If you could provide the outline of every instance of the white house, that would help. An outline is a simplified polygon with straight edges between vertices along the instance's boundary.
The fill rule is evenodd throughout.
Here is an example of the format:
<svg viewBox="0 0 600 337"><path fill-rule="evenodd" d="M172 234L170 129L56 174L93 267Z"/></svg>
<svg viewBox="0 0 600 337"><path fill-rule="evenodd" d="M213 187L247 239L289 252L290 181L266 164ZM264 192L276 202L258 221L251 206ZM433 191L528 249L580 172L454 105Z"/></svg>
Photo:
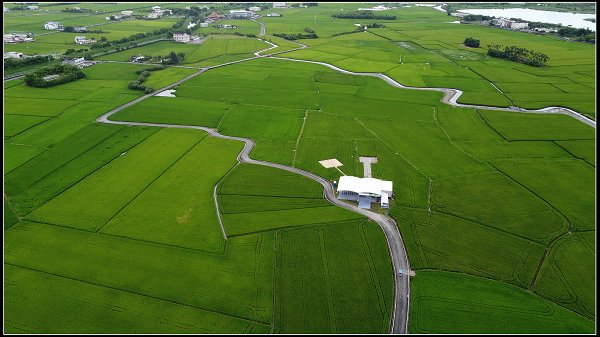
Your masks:
<svg viewBox="0 0 600 337"><path fill-rule="evenodd" d="M189 42L190 40L191 39L189 34L183 33L174 33L173 36L173 40L176 42Z"/></svg>
<svg viewBox="0 0 600 337"><path fill-rule="evenodd" d="M9 59L19 59L23 58L23 54L19 52L8 52L3 54L3 58L4 60Z"/></svg>
<svg viewBox="0 0 600 337"><path fill-rule="evenodd" d="M528 24L527 22L523 23L517 22L511 22L510 27L512 29L526 29L528 28Z"/></svg>
<svg viewBox="0 0 600 337"><path fill-rule="evenodd" d="M86 37L84 36L75 36L75 43L78 44L84 45L85 44L91 44L96 42L96 40L92 38L93 39L86 39Z"/></svg>
<svg viewBox="0 0 600 337"><path fill-rule="evenodd" d="M172 11L167 9L163 10L164 9L155 9L154 11L150 13L147 17L153 19L157 19L163 16L165 13L170 14L172 13ZM154 6L157 7L159 6Z"/></svg>
<svg viewBox="0 0 600 337"><path fill-rule="evenodd" d="M6 43L11 43L30 42L35 41L35 39L30 37L26 34L4 34L3 38L3 42Z"/></svg>
<svg viewBox="0 0 600 337"><path fill-rule="evenodd" d="M130 11L124 10L126 11L121 11L121 15L124 17L128 16L132 16L133 12L134 11Z"/></svg>
<svg viewBox="0 0 600 337"><path fill-rule="evenodd" d="M3 7L3 12L9 12L10 11L9 8L5 7Z"/></svg>
<svg viewBox="0 0 600 337"><path fill-rule="evenodd" d="M74 26L73 28L75 32L85 32L87 31L87 27L83 26Z"/></svg>
<svg viewBox="0 0 600 337"><path fill-rule="evenodd" d="M268 17L281 17L281 14L277 13L270 13L265 15Z"/></svg>
<svg viewBox="0 0 600 337"><path fill-rule="evenodd" d="M27 9L30 10L37 10L40 8L37 6L27 6Z"/></svg>
<svg viewBox="0 0 600 337"><path fill-rule="evenodd" d="M346 200L357 201L359 208L370 209L372 202L380 202L381 207L385 208L389 208L389 199L392 195L393 187L393 181L386 181L374 178L362 178L351 176L343 176L340 177L337 189L339 199Z"/></svg>
<svg viewBox="0 0 600 337"><path fill-rule="evenodd" d="M83 68L85 64L85 58L82 57L80 58L67 59L63 60L62 64L66 64L75 66L81 68Z"/></svg>
<svg viewBox="0 0 600 337"><path fill-rule="evenodd" d="M209 27L208 26L208 22L202 22L201 24L200 22L200 27L203 28Z"/></svg>
<svg viewBox="0 0 600 337"><path fill-rule="evenodd" d="M159 10L162 8L159 6L153 6L152 9L154 11Z"/></svg>
<svg viewBox="0 0 600 337"><path fill-rule="evenodd" d="M251 11L256 12L261 10L261 8L256 6L252 6L254 7L249 7L248 10Z"/></svg>
<svg viewBox="0 0 600 337"><path fill-rule="evenodd" d="M49 30L55 30L64 28L62 24L59 22L55 22L49 21L51 22L46 22L43 27L44 29Z"/></svg>
<svg viewBox="0 0 600 337"><path fill-rule="evenodd" d="M230 10L230 15L229 13L230 18L251 18L254 14L255 16L254 12L250 11L242 10Z"/></svg>
<svg viewBox="0 0 600 337"><path fill-rule="evenodd" d="M287 6L288 5L284 2L274 2L273 4L273 8L286 8Z"/></svg>

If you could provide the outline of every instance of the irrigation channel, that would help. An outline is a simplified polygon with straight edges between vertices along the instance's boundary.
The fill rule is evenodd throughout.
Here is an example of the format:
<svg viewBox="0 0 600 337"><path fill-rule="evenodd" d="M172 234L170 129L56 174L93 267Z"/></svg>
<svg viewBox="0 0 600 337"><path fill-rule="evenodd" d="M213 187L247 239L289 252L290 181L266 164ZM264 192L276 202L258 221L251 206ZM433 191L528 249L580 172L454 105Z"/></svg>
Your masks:
<svg viewBox="0 0 600 337"><path fill-rule="evenodd" d="M391 85L404 89L437 91L444 92L442 102L454 106L481 109L527 113L556 114L565 114L573 117L595 128L596 122L570 109L559 107L549 107L537 110L515 109L500 107L461 104L456 102L462 93L459 89L447 88L430 88L408 87L397 82L386 75L379 73L356 73L345 70L324 62L276 57L273 55L300 49L307 48L303 44L298 48L260 56L261 53L277 47L278 45L262 40L271 45L271 47L254 53L254 57L203 68L196 72L174 83L164 87L150 94L147 94L114 109L96 119L100 123L140 126L197 129L205 131L211 136L224 139L244 142L244 147L237 157L238 162L273 167L305 176L321 184L324 189L324 198L333 204L362 215L378 223L385 235L388 245L393 267L395 280L395 296L390 327L390 332L394 334L405 334L408 330L409 297L410 293L409 285L410 267L405 248L395 220L389 216L362 209L354 205L341 201L336 198L332 184L327 180L313 173L301 169L280 164L252 159L249 156L255 145L253 140L246 138L222 135L215 129L201 126L118 121L108 120L110 116L128 107L159 93L170 89L208 70L246 61L265 57L283 60L312 63L322 65L345 74L360 76L371 76L381 78ZM218 213L216 193L214 197ZM226 237L222 223L220 223L225 237ZM220 214L216 214L220 220Z"/></svg>

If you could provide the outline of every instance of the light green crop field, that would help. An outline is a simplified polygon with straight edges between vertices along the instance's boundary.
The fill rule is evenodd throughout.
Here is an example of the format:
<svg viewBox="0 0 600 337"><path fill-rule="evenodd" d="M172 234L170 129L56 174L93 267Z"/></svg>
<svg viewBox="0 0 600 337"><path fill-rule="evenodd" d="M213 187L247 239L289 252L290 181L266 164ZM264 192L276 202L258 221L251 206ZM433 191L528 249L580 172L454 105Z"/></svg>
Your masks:
<svg viewBox="0 0 600 337"><path fill-rule="evenodd" d="M13 333L388 333L394 305L394 276L386 239L377 223L325 201L321 184L288 171L236 161L244 143L212 137L194 128L114 125L95 122L98 117L143 95L127 87L147 65L126 63L132 55L166 55L171 51L186 53L182 66L152 72L144 84L158 90L205 67L250 58L238 63L212 68L174 87L174 97L150 97L117 112L110 120L210 127L225 135L251 138L256 144L249 157L306 170L334 183L341 175L364 176L361 156L377 157L371 176L394 182L391 209L376 208L396 220L414 274L411 278L408 333L593 333L595 322L595 129L569 116L452 107L442 103L442 92L400 89L379 78L351 75L295 59L327 62L349 71L383 73L407 86L456 88L465 92L457 102L491 106L516 106L533 109L554 105L568 107L593 118L595 114L595 57L593 45L483 26L449 23L456 18L423 6L400 7L379 13L397 15L396 20L362 20L334 18L330 15L370 6L356 3L321 3L307 8L268 9L261 14L276 12L283 16L221 21L241 26L236 31L258 34L261 22L267 26L263 38L280 46L264 54L298 48L298 44L269 35L276 33L303 33L312 28L320 38L298 40L309 47L276 55L290 59L254 58L254 52L270 47L260 39L222 34L207 35L199 45L161 41L99 57L104 62L83 69L86 78L49 88L30 88L19 79L4 82L4 204L5 332ZM149 3L129 4L80 4L105 12L89 15L58 12L71 5L43 6L40 12L7 12L5 31L34 28L51 20L85 24L105 22L106 13L128 9L147 14ZM486 56L486 44L520 45L549 55L548 65L538 68ZM100 25L110 39L171 26L177 19L130 21ZM6 46L11 50L59 54L71 45L66 32L39 36L37 42ZM355 23L384 23L384 28L334 36L355 30ZM482 48L465 48L462 42L467 35L481 40ZM318 161L335 158L344 164L336 169L323 167ZM225 14L229 8L222 4L217 9ZM159 6L184 8L185 4ZM223 30L201 28L195 32Z"/></svg>
<svg viewBox="0 0 600 337"><path fill-rule="evenodd" d="M234 164L237 155L242 147L243 143L207 137L202 140L127 205L99 231L103 233L190 248L217 252L223 250L223 237L219 227L212 194L214 185Z"/></svg>

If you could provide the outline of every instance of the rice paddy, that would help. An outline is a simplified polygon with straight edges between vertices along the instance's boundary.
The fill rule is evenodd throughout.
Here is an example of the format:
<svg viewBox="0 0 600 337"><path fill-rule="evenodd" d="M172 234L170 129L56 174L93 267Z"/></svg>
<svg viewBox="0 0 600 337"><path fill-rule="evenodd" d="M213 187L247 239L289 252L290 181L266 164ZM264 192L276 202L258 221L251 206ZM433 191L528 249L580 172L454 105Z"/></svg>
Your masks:
<svg viewBox="0 0 600 337"><path fill-rule="evenodd" d="M324 200L322 185L299 175L270 167L237 163L243 142L215 138L198 129L101 124L96 118L142 95L126 87L146 65L126 63L133 55L165 55L172 50L186 53L182 66L152 72L145 84L158 90L204 67L247 58L270 45L254 38L214 34L195 45L162 41L102 56L104 62L84 69L86 79L49 88L30 88L19 79L4 82L4 204L5 332L19 333L389 333L394 304L394 275L385 236L377 224ZM346 75L317 64L262 58L211 69L175 87L174 97L151 97L111 115L111 120L210 127L225 135L251 138L256 144L249 157L304 169L333 182L343 175L363 176L362 155L379 158L372 166L373 177L394 181L392 208L386 211L397 223L412 269L408 333L593 333L595 321L595 128L565 115L516 113L451 107L441 103L442 93L395 88L378 78ZM417 6L397 8L386 12L397 16L382 28L342 35L355 29L356 20L333 18L331 14L358 9L363 4L321 4L306 8L268 9L284 16L232 21L243 32L258 34L260 22L266 23L266 33L303 33L308 26L320 37L298 41L309 47L277 56L326 62L351 71L383 73L408 86L457 88L464 91L459 103L537 108L553 105L568 107L595 118L595 59L592 45L475 25L449 24L454 18L434 9ZM550 55L549 66L538 68L486 57L484 48L468 49L461 44L465 36L474 36L483 42L526 46ZM61 12L62 5L42 13L5 13L5 31L31 30L40 33L43 22L53 20L82 24L102 23L107 13L87 16ZM144 22L128 21L100 26L111 39L173 25L175 18ZM61 53L68 45L65 32L39 36L36 42L8 46L7 50ZM149 10L150 4L80 4L108 12ZM280 45L273 53L295 48L299 45L266 34L262 38ZM342 162L341 171L324 168L318 161L333 157Z"/></svg>

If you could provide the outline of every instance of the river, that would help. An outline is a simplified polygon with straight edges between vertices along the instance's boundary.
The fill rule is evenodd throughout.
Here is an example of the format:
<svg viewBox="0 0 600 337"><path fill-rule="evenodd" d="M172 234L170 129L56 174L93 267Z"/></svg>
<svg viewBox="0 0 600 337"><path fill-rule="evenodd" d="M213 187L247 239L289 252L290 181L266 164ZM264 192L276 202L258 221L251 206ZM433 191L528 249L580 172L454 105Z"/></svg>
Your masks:
<svg viewBox="0 0 600 337"><path fill-rule="evenodd" d="M588 28L594 32L596 29L596 24L592 22L584 20L586 18L595 18L595 14L585 14L575 13L559 12L539 10L518 8L508 8L506 9L470 9L458 10L458 12L479 15L493 16L498 18L502 17L507 18L518 18L526 21L559 24L566 26L570 25L575 28Z"/></svg>

